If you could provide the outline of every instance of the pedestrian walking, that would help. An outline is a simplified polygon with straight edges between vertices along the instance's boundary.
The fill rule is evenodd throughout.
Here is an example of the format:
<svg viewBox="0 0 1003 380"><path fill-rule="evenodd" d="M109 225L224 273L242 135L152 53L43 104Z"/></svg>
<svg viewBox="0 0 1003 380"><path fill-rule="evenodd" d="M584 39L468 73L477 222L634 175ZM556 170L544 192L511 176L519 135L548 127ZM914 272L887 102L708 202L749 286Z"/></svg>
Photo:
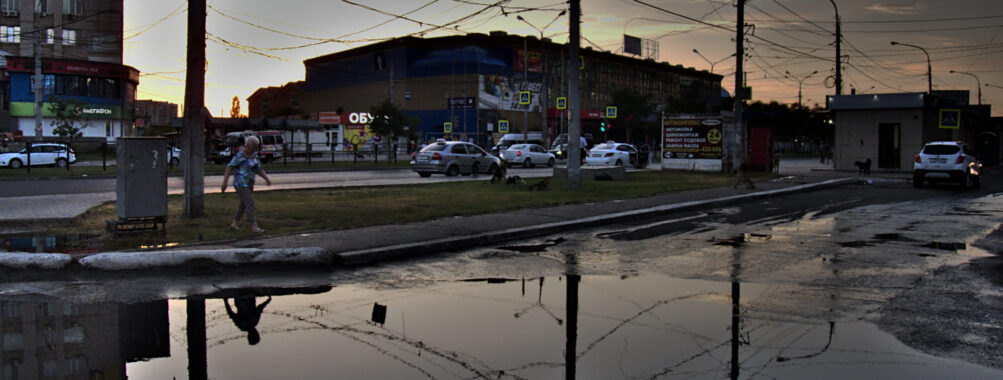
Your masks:
<svg viewBox="0 0 1003 380"><path fill-rule="evenodd" d="M233 185L235 191L239 197L239 204L229 227L234 230L239 230L238 222L246 212L252 231L263 234L264 229L260 228L255 217L255 206L253 196L253 190L256 174L261 176L266 181L266 185L271 185L271 181L261 166L257 153L260 143L257 137L251 135L245 139L245 146L232 159L225 170L221 188L222 193L226 191L228 181L231 174L231 170L235 170Z"/></svg>

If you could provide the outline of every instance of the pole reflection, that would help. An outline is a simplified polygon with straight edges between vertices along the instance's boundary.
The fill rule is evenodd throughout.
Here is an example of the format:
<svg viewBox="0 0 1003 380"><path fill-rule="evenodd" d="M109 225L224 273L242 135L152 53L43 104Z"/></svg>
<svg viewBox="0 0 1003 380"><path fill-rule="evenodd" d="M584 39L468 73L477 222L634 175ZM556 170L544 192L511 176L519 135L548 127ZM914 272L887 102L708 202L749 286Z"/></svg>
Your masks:
<svg viewBox="0 0 1003 380"><path fill-rule="evenodd" d="M205 299L199 298L188 298L186 302L187 317L186 326L188 349L188 365L189 379L196 380L208 379L206 336Z"/></svg>

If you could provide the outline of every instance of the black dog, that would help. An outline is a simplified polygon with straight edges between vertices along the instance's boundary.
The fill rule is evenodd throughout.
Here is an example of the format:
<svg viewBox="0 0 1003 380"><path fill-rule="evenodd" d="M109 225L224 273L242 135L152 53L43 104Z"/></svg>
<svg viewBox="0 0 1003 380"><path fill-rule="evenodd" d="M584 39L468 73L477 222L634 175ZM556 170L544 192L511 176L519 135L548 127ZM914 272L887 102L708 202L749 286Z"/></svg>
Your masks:
<svg viewBox="0 0 1003 380"><path fill-rule="evenodd" d="M513 185L521 183L525 183L525 182L520 176L516 175L512 176L511 176L506 179L506 184L511 185Z"/></svg>
<svg viewBox="0 0 1003 380"><path fill-rule="evenodd" d="M544 178L544 179L534 184L529 186L528 189L530 191L544 191L549 190L550 178Z"/></svg>
<svg viewBox="0 0 1003 380"><path fill-rule="evenodd" d="M866 159L868 160L862 162L860 161L856 161L855 160L854 165L858 167L858 175L870 175L870 171L872 164L872 162L870 158Z"/></svg>
<svg viewBox="0 0 1003 380"><path fill-rule="evenodd" d="M491 183L499 183L505 180L507 172L507 168L504 164L495 170L491 179Z"/></svg>

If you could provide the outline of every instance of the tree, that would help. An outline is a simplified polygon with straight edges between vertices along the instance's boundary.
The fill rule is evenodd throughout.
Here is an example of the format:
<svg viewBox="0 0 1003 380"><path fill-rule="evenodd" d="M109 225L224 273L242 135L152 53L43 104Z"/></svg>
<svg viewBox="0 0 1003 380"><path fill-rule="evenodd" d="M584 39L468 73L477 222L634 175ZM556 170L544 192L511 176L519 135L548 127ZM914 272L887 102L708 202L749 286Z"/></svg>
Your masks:
<svg viewBox="0 0 1003 380"><path fill-rule="evenodd" d="M71 98L66 98L50 97L50 108L55 115L55 119L50 123L53 127L53 133L58 136L72 139L82 137L82 129L86 126L86 122L82 117L83 104L75 99ZM76 127L79 123L80 127Z"/></svg>
<svg viewBox="0 0 1003 380"><path fill-rule="evenodd" d="M388 144L393 144L394 140L401 136L413 137L413 132L410 127L416 127L419 122L418 118L408 116L403 109L398 107L388 99L382 102L378 105L371 107L370 113L373 119L370 124L370 129L374 134L386 139ZM392 149L388 149L388 159L392 159L393 155ZM408 130L404 130L407 126Z"/></svg>
<svg viewBox="0 0 1003 380"><path fill-rule="evenodd" d="M618 128L623 127L625 131L625 138L628 143L632 141L632 131L636 129L641 131L644 136L649 135L648 127L657 124L645 121L645 119L653 115L655 111L655 105L651 100L650 96L642 94L631 88L622 88L613 92L611 95L613 105L617 107L618 111L617 119L613 120L614 126Z"/></svg>
<svg viewBox="0 0 1003 380"><path fill-rule="evenodd" d="M232 103L230 113L230 117L233 118L238 118L242 117L241 112L241 105L240 100L237 95L232 98Z"/></svg>

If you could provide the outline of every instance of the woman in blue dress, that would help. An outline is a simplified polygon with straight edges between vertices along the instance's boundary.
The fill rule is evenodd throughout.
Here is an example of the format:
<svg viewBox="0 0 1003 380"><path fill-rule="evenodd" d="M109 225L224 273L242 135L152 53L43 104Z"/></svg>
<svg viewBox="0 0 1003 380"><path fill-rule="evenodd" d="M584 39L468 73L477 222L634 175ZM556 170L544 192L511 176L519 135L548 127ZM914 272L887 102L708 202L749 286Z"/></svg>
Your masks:
<svg viewBox="0 0 1003 380"><path fill-rule="evenodd" d="M226 167L221 187L222 192L226 191L228 181L232 170L235 170L233 181L233 186L239 197L239 204L229 227L234 230L239 230L238 222L245 213L253 231L259 233L265 232L257 223L255 216L255 206L253 196L253 191L255 175L259 175L266 181L266 185L271 186L271 181L263 169L257 154L260 142L256 136L248 136L245 140L245 147L237 153Z"/></svg>

